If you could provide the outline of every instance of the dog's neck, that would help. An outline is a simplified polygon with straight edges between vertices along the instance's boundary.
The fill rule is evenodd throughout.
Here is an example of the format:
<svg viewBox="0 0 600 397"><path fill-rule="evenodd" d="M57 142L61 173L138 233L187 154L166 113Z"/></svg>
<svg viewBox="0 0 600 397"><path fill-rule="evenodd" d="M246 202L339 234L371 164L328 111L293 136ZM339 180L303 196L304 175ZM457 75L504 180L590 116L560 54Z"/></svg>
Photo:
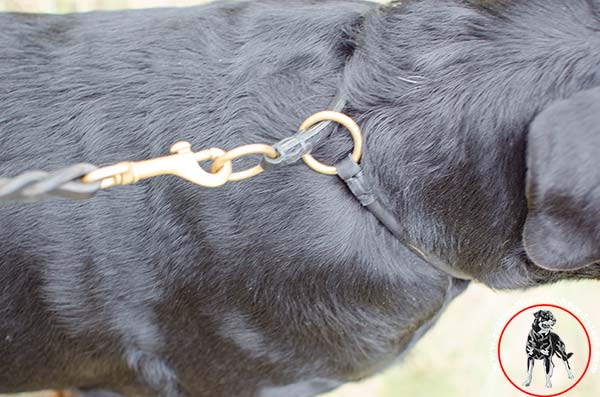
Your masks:
<svg viewBox="0 0 600 397"><path fill-rule="evenodd" d="M548 336L550 333L552 329L553 328L545 328L538 324L536 324L534 323L532 328L535 333L542 336Z"/></svg>
<svg viewBox="0 0 600 397"><path fill-rule="evenodd" d="M545 336L549 334L550 333L550 329L546 329L542 328L537 332L540 334Z"/></svg>
<svg viewBox="0 0 600 397"><path fill-rule="evenodd" d="M565 57L556 59L556 65L541 64L540 54L550 58L556 50L555 43L547 42L544 32L529 32L523 24L521 32L492 30L488 27L501 23L493 14L483 10L461 6L439 8L426 2L386 8L368 17L362 28L356 52L346 67L344 85L351 110L366 134L365 172L373 179L388 205L405 225L408 238L425 251L445 260L450 265L496 288L517 288L556 280L575 275L550 273L534 267L524 254L521 233L527 210L525 195L525 148L528 123L550 102L583 89L591 80L564 77ZM588 77L596 73L590 68Z"/></svg>

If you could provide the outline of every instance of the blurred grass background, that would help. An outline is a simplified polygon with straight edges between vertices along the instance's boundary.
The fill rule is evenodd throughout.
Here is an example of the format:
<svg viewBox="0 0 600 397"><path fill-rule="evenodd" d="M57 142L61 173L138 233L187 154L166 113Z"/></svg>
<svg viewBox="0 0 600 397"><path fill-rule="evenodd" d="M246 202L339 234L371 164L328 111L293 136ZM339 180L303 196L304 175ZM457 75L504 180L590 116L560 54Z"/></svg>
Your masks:
<svg viewBox="0 0 600 397"><path fill-rule="evenodd" d="M168 6L190 6L209 2L209 0L0 0L0 10L3 11L43 12L57 13L82 12L102 9L104 10L134 8L142 8Z"/></svg>
<svg viewBox="0 0 600 397"><path fill-rule="evenodd" d="M588 314L587 325L600 325L600 312L597 308L600 284L593 282L570 282L527 291L499 293L478 285L471 286L467 292L454 301L439 322L406 357L403 362L389 369L380 375L360 383L349 385L325 397L455 397L503 397L524 395L511 386L497 368L495 349L500 328L519 308L538 303L561 303L575 306ZM100 9L117 9L168 6L187 6L209 2L201 0L0 0L0 11L45 12L55 13L82 12ZM600 378L597 372L597 357L593 357L592 369L597 373L589 373L582 382L570 395L581 397L597 397L600 392ZM520 384L525 375L525 357L521 346L516 346L517 353L507 365L517 369L522 366L522 379L515 380ZM543 383L542 366L538 363L534 377L534 383ZM576 376L580 375L582 368L575 367ZM523 332L523 344L527 335L527 328ZM563 367L557 366L556 373L563 371ZM560 335L568 341L568 335Z"/></svg>

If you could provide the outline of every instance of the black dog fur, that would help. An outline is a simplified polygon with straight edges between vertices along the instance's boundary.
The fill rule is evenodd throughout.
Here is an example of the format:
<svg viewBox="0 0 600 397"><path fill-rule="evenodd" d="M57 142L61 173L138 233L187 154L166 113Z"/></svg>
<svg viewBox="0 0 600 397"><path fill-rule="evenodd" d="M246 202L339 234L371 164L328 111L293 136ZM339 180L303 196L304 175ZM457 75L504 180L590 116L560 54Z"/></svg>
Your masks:
<svg viewBox="0 0 600 397"><path fill-rule="evenodd" d="M385 202L404 223L406 237L421 249L493 288L523 288L566 279L600 278L595 249L599 248L598 220L600 202L584 194L599 187L599 171L578 165L581 153L591 154L597 146L600 122L578 130L578 113L564 111L556 124L543 123L556 114L541 113L553 103L597 86L600 80L600 3L594 0L424 0L384 6L360 1L295 1L223 2L202 7L57 16L0 14L0 175L13 175L32 168L54 169L81 161L101 165L162 155L172 143L186 138L198 149L215 146L227 149L246 143L271 143L292 134L305 117L326 107L340 89L349 97L346 112L358 121L367 137L363 165ZM0 206L0 393L49 388L105 388L127 395L276 397L310 397L348 381L362 379L391 364L432 325L447 303L469 284L442 274L402 246L350 195L339 179L314 173L301 163L218 189L203 189L172 177L156 178L133 186L109 190L86 202L57 201ZM559 247L535 230L540 214L556 216L556 201L587 204L570 207L566 222L579 236ZM351 144L340 130L315 155L330 162L345 156ZM599 104L594 91L559 107L592 109ZM555 149L567 140L573 156L540 157L540 148ZM568 261L538 254L551 245L559 255L574 249ZM571 170L568 182L554 168Z"/></svg>

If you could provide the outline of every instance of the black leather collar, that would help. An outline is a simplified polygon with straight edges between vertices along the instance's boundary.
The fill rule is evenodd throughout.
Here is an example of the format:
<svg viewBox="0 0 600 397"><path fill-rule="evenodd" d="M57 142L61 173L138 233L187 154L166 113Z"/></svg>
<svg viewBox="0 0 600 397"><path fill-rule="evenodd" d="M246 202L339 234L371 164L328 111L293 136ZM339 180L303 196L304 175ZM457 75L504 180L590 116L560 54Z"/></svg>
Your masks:
<svg viewBox="0 0 600 397"><path fill-rule="evenodd" d="M383 203L374 192L368 179L359 165L353 161L352 157L348 156L336 164L338 175L345 183L348 187L350 191L363 207L372 213L385 228L398 240L411 251L422 258L438 270L455 278L465 280L472 280L472 277L440 260L433 258L415 245L407 241L404 235L404 230L397 218L391 211L387 209Z"/></svg>

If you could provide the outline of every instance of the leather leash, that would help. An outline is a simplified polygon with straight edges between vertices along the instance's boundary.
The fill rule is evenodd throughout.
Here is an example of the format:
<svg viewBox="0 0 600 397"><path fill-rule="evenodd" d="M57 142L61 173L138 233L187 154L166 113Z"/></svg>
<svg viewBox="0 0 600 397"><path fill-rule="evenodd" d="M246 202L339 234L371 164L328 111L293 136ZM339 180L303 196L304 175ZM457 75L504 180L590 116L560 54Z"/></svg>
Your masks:
<svg viewBox="0 0 600 397"><path fill-rule="evenodd" d="M50 173L39 171L30 171L13 178L0 178L0 201L35 201L46 198L50 195L60 195L78 199L90 197L97 191L115 186L135 183L139 180L167 174L173 174L203 187L217 187L231 181L239 181L253 177L267 170L295 163L301 159L313 170L322 174L339 176L357 200L401 243L440 271L458 279L471 280L470 276L429 255L406 239L404 229L397 218L383 203L374 191L370 182L359 165L363 147L363 140L360 128L351 118L340 112L347 106L345 96L340 92L331 105L332 110L316 113L305 120L296 134L272 145L262 144L243 145L227 151L215 148L192 152L190 143L180 142L172 146L171 155L134 162L124 162L101 168L86 164L76 165ZM333 166L322 164L311 155L312 149L328 137L331 131L327 128L333 121L347 128L353 138L354 146L351 154ZM243 171L233 172L232 160L254 154L263 154L262 162ZM211 172L205 171L198 163L212 160Z"/></svg>

